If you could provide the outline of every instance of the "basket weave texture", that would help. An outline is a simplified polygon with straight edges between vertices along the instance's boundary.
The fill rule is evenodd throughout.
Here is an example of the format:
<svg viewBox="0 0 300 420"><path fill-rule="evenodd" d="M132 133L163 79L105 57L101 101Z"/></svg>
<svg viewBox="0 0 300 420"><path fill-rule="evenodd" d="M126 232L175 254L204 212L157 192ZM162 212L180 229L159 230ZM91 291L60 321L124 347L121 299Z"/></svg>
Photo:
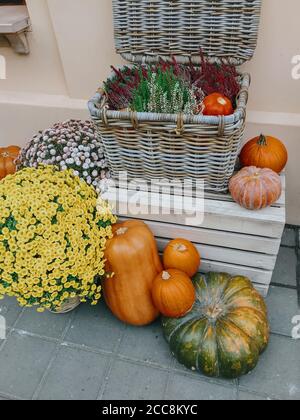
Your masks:
<svg viewBox="0 0 300 420"><path fill-rule="evenodd" d="M239 65L251 59L256 48L262 0L113 0L115 37L117 52L127 60L133 62L156 62L159 56L166 59L171 56L175 56L178 62L185 63L191 58L195 65L200 63L199 52L200 46L205 55L213 61L217 61L222 58L235 65Z"/></svg>
<svg viewBox="0 0 300 420"><path fill-rule="evenodd" d="M106 155L113 178L117 178L120 171L127 171L128 179L141 178L150 181L156 178L205 180L205 189L218 192L226 191L240 150L244 133L250 76L244 73L240 78L241 90L238 98L236 111L233 115L222 117L197 116L170 114L137 113L109 110L106 104L106 97L100 89L89 102L89 110L100 132ZM260 11L261 0L196 0L192 1L182 0L113 0L116 46L119 53L128 60L138 62L154 62L161 58L167 59L174 55L180 63L198 62L200 49L214 61L225 60L238 65L252 57L256 45Z"/></svg>

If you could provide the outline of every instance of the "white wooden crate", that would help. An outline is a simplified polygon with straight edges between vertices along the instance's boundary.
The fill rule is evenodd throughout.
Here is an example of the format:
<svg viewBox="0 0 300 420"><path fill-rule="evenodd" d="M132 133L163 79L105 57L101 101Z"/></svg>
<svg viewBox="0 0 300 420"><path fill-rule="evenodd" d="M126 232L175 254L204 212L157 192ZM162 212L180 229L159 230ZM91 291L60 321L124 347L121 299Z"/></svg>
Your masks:
<svg viewBox="0 0 300 420"><path fill-rule="evenodd" d="M165 215L163 201L157 202L157 207L154 212L143 211L137 215L132 213L127 207L128 202L134 197L142 206L145 202L145 210L149 202L149 193L145 191L145 185L140 185L140 193L133 189L133 185L126 187L120 184L116 189L111 188L104 194L105 198L115 203L115 210L120 219L137 219L145 221L150 227L157 239L159 250L162 251L171 239L184 238L193 242L199 250L202 257L202 263L200 271L205 272L213 271L220 272L227 272L233 275L244 275L250 278L256 287L265 297L268 293L280 246L286 220L285 203L285 175L282 175L283 191L281 198L274 206L260 211L249 211L234 203L229 194L219 194L209 193L205 194L204 207L204 220L200 227L187 226L184 221L184 217L176 212L176 197L172 196L173 204L171 214ZM191 190L190 195L196 195Z"/></svg>

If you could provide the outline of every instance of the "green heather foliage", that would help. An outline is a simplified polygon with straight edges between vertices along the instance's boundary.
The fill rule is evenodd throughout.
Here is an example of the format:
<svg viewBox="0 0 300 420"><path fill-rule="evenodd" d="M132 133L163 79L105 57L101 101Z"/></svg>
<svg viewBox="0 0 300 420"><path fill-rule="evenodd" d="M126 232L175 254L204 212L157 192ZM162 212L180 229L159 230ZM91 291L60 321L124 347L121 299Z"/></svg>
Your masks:
<svg viewBox="0 0 300 420"><path fill-rule="evenodd" d="M149 76L145 77L141 71L140 76L141 80L134 92L131 107L132 110L138 112L165 113L170 114L183 112L186 114L193 115L197 105L197 101L193 89L190 88L184 80L176 76L172 68L169 68L165 70L158 68L156 72L148 72Z"/></svg>

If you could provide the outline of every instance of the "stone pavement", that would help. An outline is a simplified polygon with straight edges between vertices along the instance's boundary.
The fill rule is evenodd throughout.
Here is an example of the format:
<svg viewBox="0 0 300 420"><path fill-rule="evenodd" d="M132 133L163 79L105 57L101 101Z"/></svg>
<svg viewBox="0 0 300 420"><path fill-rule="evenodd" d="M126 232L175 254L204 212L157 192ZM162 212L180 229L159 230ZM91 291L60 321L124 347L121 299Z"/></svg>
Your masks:
<svg viewBox="0 0 300 420"><path fill-rule="evenodd" d="M230 381L209 379L199 374L190 372L179 364L171 355L162 335L159 323L143 329L135 328L123 325L111 315L103 302L97 307L82 306L69 315L38 314L33 310L22 310L16 304L14 299L6 299L0 302L0 314L7 319L7 339L0 342L0 400L11 399L42 399L46 400L63 399L114 400L186 400L266 400L271 399L300 400L300 340L292 340L293 318L300 313L297 292L300 288L300 229L287 227L283 238L282 245L269 296L267 300L272 332L269 348L261 359L259 365L255 371L237 381Z"/></svg>

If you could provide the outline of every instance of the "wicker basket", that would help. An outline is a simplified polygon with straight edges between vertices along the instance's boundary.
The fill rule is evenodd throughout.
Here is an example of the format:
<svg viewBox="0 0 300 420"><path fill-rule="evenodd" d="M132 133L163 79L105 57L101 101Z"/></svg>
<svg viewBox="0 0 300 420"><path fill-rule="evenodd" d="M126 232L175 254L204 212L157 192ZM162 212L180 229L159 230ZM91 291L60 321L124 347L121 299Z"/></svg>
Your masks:
<svg viewBox="0 0 300 420"><path fill-rule="evenodd" d="M121 112L107 109L105 96L101 90L89 101L90 112L100 131L106 154L113 177L117 177L119 172L126 171L129 179L142 178L150 180L158 178L204 180L206 189L220 192L227 190L229 180L232 175L243 138L250 81L250 76L246 74L240 76L241 89L235 114L224 117L218 117ZM138 63L154 63L160 58L167 59L172 56L180 63L185 64L191 60L195 65L200 63L199 53L200 47L211 62L224 60L235 65L240 65L251 58L256 47L261 5L261 0L192 0L113 0L116 47L118 52L126 59Z"/></svg>

